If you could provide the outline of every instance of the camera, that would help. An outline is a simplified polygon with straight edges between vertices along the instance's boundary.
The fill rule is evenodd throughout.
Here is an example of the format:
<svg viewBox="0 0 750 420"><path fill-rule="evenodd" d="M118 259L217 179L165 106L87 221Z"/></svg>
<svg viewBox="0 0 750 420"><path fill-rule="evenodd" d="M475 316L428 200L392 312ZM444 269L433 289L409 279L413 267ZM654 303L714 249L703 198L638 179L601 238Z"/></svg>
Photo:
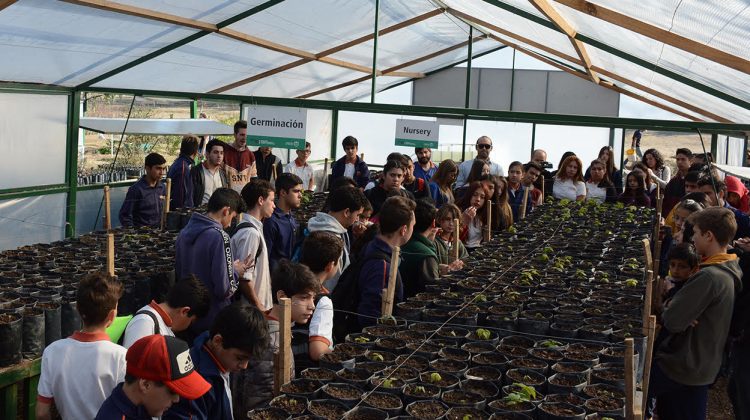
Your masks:
<svg viewBox="0 0 750 420"><path fill-rule="evenodd" d="M547 161L544 161L540 163L540 166L544 169L551 169L553 166L553 164Z"/></svg>

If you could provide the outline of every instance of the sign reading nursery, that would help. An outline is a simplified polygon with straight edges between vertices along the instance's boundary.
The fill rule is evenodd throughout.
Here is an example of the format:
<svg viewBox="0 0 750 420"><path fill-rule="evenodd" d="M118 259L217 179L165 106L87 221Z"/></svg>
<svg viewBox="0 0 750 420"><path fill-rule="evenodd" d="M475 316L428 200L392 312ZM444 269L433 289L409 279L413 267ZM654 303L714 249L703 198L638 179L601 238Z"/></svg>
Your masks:
<svg viewBox="0 0 750 420"><path fill-rule="evenodd" d="M415 147L437 149L439 136L439 124L434 121L399 119L396 123L395 145L400 146Z"/></svg>
<svg viewBox="0 0 750 420"><path fill-rule="evenodd" d="M299 108L259 106L248 106L245 111L248 124L247 133L247 144L254 146L263 146L293 149L305 149L307 110Z"/></svg>

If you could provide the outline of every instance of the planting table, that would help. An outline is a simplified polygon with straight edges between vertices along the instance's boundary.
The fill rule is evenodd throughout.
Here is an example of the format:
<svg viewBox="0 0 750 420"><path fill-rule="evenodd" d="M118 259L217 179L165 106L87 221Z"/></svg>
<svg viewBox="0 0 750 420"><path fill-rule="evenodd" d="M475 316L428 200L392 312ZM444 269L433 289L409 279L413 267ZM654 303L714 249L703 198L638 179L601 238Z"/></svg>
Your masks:
<svg viewBox="0 0 750 420"><path fill-rule="evenodd" d="M6 368L0 368L0 418L11 420L19 418L25 420L35 419L35 411L37 392L37 388L41 367L41 358L31 360L24 360L20 363ZM19 395L19 388L21 392Z"/></svg>

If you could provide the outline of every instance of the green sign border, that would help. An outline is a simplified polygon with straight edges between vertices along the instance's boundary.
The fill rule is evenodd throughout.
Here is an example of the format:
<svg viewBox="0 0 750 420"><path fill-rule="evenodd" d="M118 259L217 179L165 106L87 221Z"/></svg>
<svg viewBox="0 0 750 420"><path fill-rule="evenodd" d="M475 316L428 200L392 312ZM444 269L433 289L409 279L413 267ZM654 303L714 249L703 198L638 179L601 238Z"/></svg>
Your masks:
<svg viewBox="0 0 750 420"><path fill-rule="evenodd" d="M300 150L305 148L305 139L303 138L278 137L255 135L247 135L247 144L252 146L267 147L274 147L279 148Z"/></svg>
<svg viewBox="0 0 750 420"><path fill-rule="evenodd" d="M395 146L416 147L423 148L438 149L438 141L422 140L409 139L399 138L395 138Z"/></svg>

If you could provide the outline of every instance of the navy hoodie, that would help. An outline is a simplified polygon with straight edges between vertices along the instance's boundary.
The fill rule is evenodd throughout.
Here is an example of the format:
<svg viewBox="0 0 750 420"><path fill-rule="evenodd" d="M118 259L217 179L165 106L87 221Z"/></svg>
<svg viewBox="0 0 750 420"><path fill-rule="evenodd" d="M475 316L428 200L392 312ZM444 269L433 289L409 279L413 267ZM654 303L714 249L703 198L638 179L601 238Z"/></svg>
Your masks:
<svg viewBox="0 0 750 420"><path fill-rule="evenodd" d="M193 165L193 160L190 156L180 155L170 167L167 176L172 180L171 187L171 192L170 209L183 208L190 208L194 207L193 198L193 184L190 176L190 172Z"/></svg>
<svg viewBox="0 0 750 420"><path fill-rule="evenodd" d="M207 216L194 212L187 225L180 232L176 241L175 272L177 281L191 275L197 276L206 286L211 294L211 306L208 315L194 322L191 326L192 332L199 333L209 329L217 313L223 308L231 303L231 297L237 289L238 283L234 275L232 254L229 235L225 233L220 224Z"/></svg>
<svg viewBox="0 0 750 420"><path fill-rule="evenodd" d="M114 419L121 420L151 420L152 418L146 411L143 405L135 405L125 394L123 390L123 383L119 383L108 398L104 401L97 414L95 420L110 420Z"/></svg>

